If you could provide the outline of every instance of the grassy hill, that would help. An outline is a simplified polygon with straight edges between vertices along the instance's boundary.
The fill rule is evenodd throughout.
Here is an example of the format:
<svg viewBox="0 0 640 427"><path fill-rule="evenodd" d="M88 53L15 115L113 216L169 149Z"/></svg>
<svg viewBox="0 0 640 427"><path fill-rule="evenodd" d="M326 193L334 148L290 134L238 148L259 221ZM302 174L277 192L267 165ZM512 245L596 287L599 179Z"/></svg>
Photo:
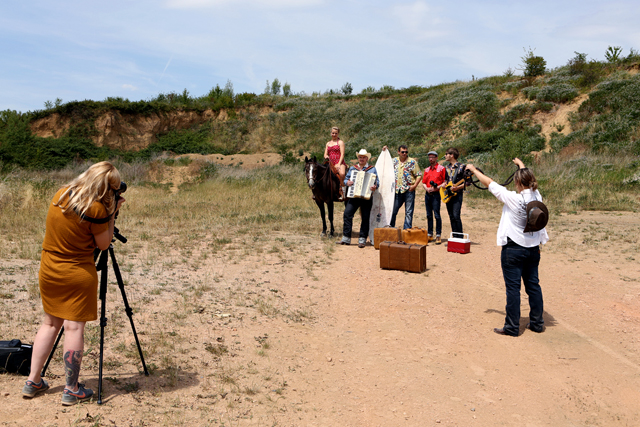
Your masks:
<svg viewBox="0 0 640 427"><path fill-rule="evenodd" d="M507 71L503 76L424 87L366 89L359 94L331 90L324 93L279 95L279 91L259 95L246 93L234 94L230 83L224 89L217 86L203 97L191 97L188 92L163 94L151 100L133 102L121 98L50 105L45 110L23 113L8 111L0 112L0 166L5 173L16 166L26 169L55 170L80 159L96 160L117 158L124 162L147 161L158 152L220 154L275 152L282 154L285 162L297 163L302 152L311 152L321 157L332 126L339 126L347 148L347 158L354 158L357 150L364 147L375 154L386 144L393 148L405 143L424 168L427 151L455 146L462 152L462 161L473 161L498 180L511 172L510 160L517 155L528 163L537 162L541 180L568 201L564 209L637 209L640 204L637 197L640 169L640 55L633 50L629 56L605 62L587 60L585 54L578 54L564 66L551 70L526 69L524 78ZM106 142L104 135L115 130L117 136L134 142L126 148ZM165 123L148 127L153 134L143 138L138 123L143 120ZM39 136L37 125L47 121L59 127ZM176 116L190 114L189 121L176 122ZM587 186L589 191L583 194L580 189ZM113 127L115 122L129 125Z"/></svg>

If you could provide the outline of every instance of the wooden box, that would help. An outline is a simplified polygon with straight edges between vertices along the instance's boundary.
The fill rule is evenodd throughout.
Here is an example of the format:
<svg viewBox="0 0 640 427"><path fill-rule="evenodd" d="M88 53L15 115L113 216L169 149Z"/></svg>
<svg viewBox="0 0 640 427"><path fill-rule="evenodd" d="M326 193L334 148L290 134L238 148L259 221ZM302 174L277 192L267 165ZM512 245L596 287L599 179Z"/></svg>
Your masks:
<svg viewBox="0 0 640 427"><path fill-rule="evenodd" d="M407 244L403 242L398 243L394 242L385 241L380 243L380 267L384 269L389 269L421 273L426 271L426 245Z"/></svg>

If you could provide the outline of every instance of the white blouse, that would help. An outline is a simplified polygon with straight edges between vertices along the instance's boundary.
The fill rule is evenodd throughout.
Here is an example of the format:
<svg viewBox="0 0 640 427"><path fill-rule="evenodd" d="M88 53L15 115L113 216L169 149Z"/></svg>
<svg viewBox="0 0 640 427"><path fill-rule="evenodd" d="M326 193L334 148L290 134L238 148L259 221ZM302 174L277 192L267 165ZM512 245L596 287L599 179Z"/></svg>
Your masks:
<svg viewBox="0 0 640 427"><path fill-rule="evenodd" d="M524 247L533 247L546 243L549 239L546 228L536 232L523 232L526 222L526 204L533 200L542 201L542 198L538 190L533 191L526 189L519 194L515 191L510 191L495 182L491 182L488 188L491 193L499 200L504 203L502 214L497 233L497 246L503 246L507 244L507 237L517 244Z"/></svg>

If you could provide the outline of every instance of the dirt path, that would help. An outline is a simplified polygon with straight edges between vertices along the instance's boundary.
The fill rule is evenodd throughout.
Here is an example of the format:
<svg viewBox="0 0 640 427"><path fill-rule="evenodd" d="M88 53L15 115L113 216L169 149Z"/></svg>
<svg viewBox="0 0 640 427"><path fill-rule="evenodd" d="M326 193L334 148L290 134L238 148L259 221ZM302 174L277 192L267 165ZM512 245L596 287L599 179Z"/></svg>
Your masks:
<svg viewBox="0 0 640 427"><path fill-rule="evenodd" d="M165 367L156 359L160 373L147 378L138 374L135 357L121 366L109 365L110 375L119 381L107 382L107 403L100 407L93 403L63 410L58 395L64 378L52 379L56 391L29 401L20 398L21 377L0 375L0 425L161 425L352 426L640 426L640 268L638 263L640 222L637 214L592 212L555 216L549 227L551 242L544 248L540 271L545 304L546 331L539 335L524 329L529 309L524 295L520 337L497 336L491 329L503 325L505 297L495 237L500 210L496 205L478 201L473 209L465 202L462 221L473 242L470 255L447 253L445 244L428 246L428 271L421 275L378 269L378 251L337 245L329 258L319 238L279 234L273 238L287 249L280 253L251 254L238 258L211 257L198 269L177 264L165 271L131 269L128 277L155 290L161 280L165 290L138 310L137 318L146 346L160 333L175 352L175 367ZM183 293L188 284L201 283L212 286L196 298ZM221 356L203 349L212 342L227 344L229 353ZM83 373L95 387L95 364ZM423 209L418 210L415 226L425 225ZM137 383L134 391L124 391L123 383ZM133 291L133 303L143 298L141 291ZM258 345L268 337L269 347Z"/></svg>
<svg viewBox="0 0 640 427"><path fill-rule="evenodd" d="M465 220L474 242L470 255L447 254L445 246L428 246L428 273L419 275L378 270L376 256L361 257L359 248L339 247L336 261L320 275L322 284L332 282L331 271L344 271L353 281L329 283L321 311L326 312L307 343L303 334L301 348L311 360L305 387L316 402L324 402L324 417L303 417L301 425L361 425L446 425L467 426L524 425L529 426L636 425L640 424L640 356L637 336L640 331L640 269L629 251L626 259L586 248L576 232L552 230L554 242L544 249L541 274L545 303L546 333L536 334L524 329L527 318L522 318L522 335L517 338L496 336L491 329L503 323L505 298L499 263L499 249L495 245L495 226L477 222L481 212L467 212ZM638 220L628 215L586 213L580 217L561 217L559 226L580 223L638 227ZM523 316L528 312L527 299L523 297Z"/></svg>

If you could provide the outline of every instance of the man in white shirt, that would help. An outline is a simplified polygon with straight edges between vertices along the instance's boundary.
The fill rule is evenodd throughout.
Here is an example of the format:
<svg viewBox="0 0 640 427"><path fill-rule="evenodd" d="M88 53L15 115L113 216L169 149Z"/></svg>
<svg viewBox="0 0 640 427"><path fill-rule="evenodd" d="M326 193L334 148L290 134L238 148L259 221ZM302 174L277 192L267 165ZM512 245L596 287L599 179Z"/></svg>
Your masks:
<svg viewBox="0 0 640 427"><path fill-rule="evenodd" d="M478 179L496 198L504 203L502 214L497 234L497 244L502 247L501 262L506 289L506 316L503 328L495 328L494 332L501 335L518 336L520 321L520 300L521 278L524 283L525 290L529 297L530 313L526 328L539 333L544 331L543 308L543 298L538 276L540 257L539 245L546 243L549 239L545 226L548 219L548 212L537 189L538 185L534 175L523 163L520 159L516 158L514 162L519 168L513 176L517 192L508 190L480 172L474 165L468 164L467 169L472 171Z"/></svg>

